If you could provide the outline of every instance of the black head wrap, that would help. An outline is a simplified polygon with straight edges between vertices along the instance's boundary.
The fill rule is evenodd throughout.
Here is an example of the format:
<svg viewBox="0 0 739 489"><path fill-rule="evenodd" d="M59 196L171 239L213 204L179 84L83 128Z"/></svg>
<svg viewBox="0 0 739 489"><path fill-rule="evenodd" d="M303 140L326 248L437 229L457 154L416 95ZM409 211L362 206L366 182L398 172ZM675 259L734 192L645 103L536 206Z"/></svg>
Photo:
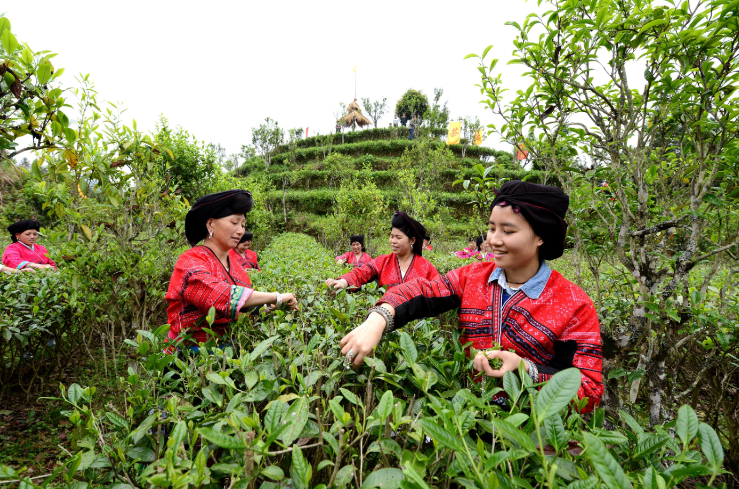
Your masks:
<svg viewBox="0 0 739 489"><path fill-rule="evenodd" d="M430 235L424 235L424 240L428 241L429 243L431 242L431 238Z"/></svg>
<svg viewBox="0 0 739 489"><path fill-rule="evenodd" d="M185 234L188 241L192 246L205 239L208 233L206 224L209 219L218 219L232 215L242 215L250 211L253 205L253 199L250 192L243 190L230 190L228 191L206 195L197 199L192 207L186 216L185 223Z"/></svg>
<svg viewBox="0 0 739 489"><path fill-rule="evenodd" d="M350 237L350 245L355 242L359 242L361 244L362 248L362 252L366 251L364 244L364 235L353 235L351 236Z"/></svg>
<svg viewBox="0 0 739 489"><path fill-rule="evenodd" d="M21 233L25 232L27 230L31 229L36 231L40 230L40 226L39 222L34 219L27 220L21 220L11 225L6 229L10 232L12 242L17 242L18 240L15 235Z"/></svg>
<svg viewBox="0 0 739 489"><path fill-rule="evenodd" d="M476 248L477 246L477 251L482 251L482 250L481 246L484 240L482 236L479 236L475 238Z"/></svg>
<svg viewBox="0 0 739 489"><path fill-rule="evenodd" d="M531 225L535 234L539 236L544 242L539 249L539 258L545 260L550 260L562 256L564 249L564 243L568 225L565 219L569 204L569 198L561 189L556 187L519 181L508 181L495 191L496 195L491 207L510 205L514 211L520 213Z"/></svg>
<svg viewBox="0 0 739 489"><path fill-rule="evenodd" d="M252 241L253 239L253 233L248 231L245 231L245 232L240 240L239 244L241 244L247 241Z"/></svg>
<svg viewBox="0 0 739 489"><path fill-rule="evenodd" d="M405 234L410 238L415 238L415 242L413 245L413 253L422 257L423 238L426 234L425 227L419 222L410 217L405 212L395 212L391 221L391 227L399 230Z"/></svg>

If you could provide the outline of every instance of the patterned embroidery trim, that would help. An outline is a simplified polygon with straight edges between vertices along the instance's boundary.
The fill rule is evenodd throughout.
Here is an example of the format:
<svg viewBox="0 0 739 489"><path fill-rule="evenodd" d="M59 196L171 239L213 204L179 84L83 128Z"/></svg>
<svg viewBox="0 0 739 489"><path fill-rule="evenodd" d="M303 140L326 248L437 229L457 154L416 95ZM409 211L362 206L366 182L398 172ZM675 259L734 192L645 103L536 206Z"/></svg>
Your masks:
<svg viewBox="0 0 739 489"><path fill-rule="evenodd" d="M243 287L235 286L231 286L230 295L230 304L228 317L231 319L235 319L237 316L240 309L240 305L243 305L243 299L242 299L245 294L245 290Z"/></svg>
<svg viewBox="0 0 739 489"><path fill-rule="evenodd" d="M25 266L31 262L27 261L22 261L17 267L17 269L21 269L25 267Z"/></svg>

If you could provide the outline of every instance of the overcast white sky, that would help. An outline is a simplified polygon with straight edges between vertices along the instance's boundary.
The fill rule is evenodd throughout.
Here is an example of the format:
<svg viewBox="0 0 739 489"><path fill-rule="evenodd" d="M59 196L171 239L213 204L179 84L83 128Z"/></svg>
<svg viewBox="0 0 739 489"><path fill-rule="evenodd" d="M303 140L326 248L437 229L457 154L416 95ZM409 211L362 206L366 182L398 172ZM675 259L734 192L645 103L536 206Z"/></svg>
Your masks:
<svg viewBox="0 0 739 489"><path fill-rule="evenodd" d="M387 1L348 2L271 1L255 2L129 0L125 2L68 0L62 4L45 0L7 3L2 7L16 37L36 51L44 49L60 53L53 61L57 68L66 68L61 80L66 87L76 86L76 74L89 73L102 99L125 104L128 120L135 118L140 129L153 130L161 113L174 125L181 125L202 141L220 143L230 153L238 152L242 144L250 143L252 129L269 116L286 128L309 126L311 135L333 131L333 112L354 98L354 68L357 64L357 97L387 98L390 109L378 125L388 127L396 101L409 88L419 89L431 98L434 87L442 87L453 118L478 115L485 125L493 119L480 103L479 78L475 60L462 60L467 53L481 53L487 45L495 45L487 57L498 57L507 88L515 89L522 69L505 65L511 57L514 29L503 24L510 20L520 21L537 7L534 1L512 0L451 2ZM507 150L493 136L485 144Z"/></svg>

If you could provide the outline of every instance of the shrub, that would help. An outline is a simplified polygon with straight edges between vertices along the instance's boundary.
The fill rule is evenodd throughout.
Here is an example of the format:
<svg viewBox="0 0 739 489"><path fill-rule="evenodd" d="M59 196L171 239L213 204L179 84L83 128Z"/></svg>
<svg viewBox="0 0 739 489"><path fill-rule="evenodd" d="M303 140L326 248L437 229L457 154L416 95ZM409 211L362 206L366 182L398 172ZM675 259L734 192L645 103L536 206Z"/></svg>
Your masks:
<svg viewBox="0 0 739 489"><path fill-rule="evenodd" d="M673 487L694 476L710 486L721 472L723 451L715 431L685 405L671 424L646 431L626 412L620 414L625 428L606 429L603 409L585 417L572 408L581 377L576 369L563 370L542 387L533 385L526 373L507 373L502 381L475 382L467 373L471 363L457 339L456 327L442 327L437 319L421 321L389 336L358 371L345 370L338 340L363 319L367 309L383 292L372 284L357 293L327 294L320 280L339 271L330 253L306 236L281 235L262 256L264 271L253 276L257 289L294 291L301 301L301 311L239 318L233 342L219 347L214 341L195 354L186 350L169 354L162 351L166 327L140 331L136 341L127 341L138 361L122 379L126 400L98 408L95 387L72 384L61 395L68 402L74 453L43 483L79 487L128 486L139 487L288 487L384 487L425 488L432 486L495 487L631 487L632 483L649 487ZM508 411L489 401L493 394L505 391ZM23 477L16 470L1 466L0 477Z"/></svg>

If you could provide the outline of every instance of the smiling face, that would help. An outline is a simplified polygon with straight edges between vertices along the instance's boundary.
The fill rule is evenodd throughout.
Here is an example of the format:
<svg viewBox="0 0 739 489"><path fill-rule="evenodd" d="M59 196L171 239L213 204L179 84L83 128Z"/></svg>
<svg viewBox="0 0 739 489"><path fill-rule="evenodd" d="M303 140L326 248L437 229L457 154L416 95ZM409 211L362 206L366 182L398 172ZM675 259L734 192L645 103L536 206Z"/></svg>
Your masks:
<svg viewBox="0 0 739 489"><path fill-rule="evenodd" d="M16 233L15 237L22 243L28 246L31 246L37 241L39 234L37 230L30 229L20 233Z"/></svg>
<svg viewBox="0 0 739 489"><path fill-rule="evenodd" d="M394 254L404 256L412 251L413 244L415 243L415 238L410 238L403 232L396 228L392 228L389 237L389 243Z"/></svg>
<svg viewBox="0 0 739 489"><path fill-rule="evenodd" d="M489 230L487 234L487 244L493 253L496 265L501 268L513 270L529 266L536 263L538 267L538 249L543 244L543 240L535 234L530 224L518 213L514 212L511 206L494 206L489 221Z"/></svg>
<svg viewBox="0 0 739 489"><path fill-rule="evenodd" d="M351 243L351 249L354 254L358 254L362 252L362 245L360 242L356 241L355 241Z"/></svg>
<svg viewBox="0 0 739 489"><path fill-rule="evenodd" d="M207 224L209 232L212 232L212 239L206 238L206 242L212 241L213 244L224 250L235 248L239 245L239 242L245 231L245 219L244 215L239 215L236 214L218 219L210 219Z"/></svg>
<svg viewBox="0 0 739 489"><path fill-rule="evenodd" d="M239 244L236 248L237 252L238 252L243 255L244 254L246 250L250 249L252 242L250 239Z"/></svg>

